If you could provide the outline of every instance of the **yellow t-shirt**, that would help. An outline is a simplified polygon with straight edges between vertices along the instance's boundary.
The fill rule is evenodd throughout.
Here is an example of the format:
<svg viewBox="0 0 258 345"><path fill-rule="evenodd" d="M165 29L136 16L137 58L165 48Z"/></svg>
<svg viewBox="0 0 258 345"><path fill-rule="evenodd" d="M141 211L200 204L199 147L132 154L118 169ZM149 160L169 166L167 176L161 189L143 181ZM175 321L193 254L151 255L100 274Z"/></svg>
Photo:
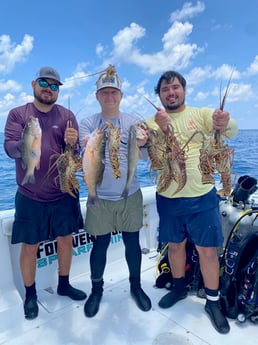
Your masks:
<svg viewBox="0 0 258 345"><path fill-rule="evenodd" d="M184 150L186 159L185 161L186 167L186 184L180 191L173 195L177 188L177 183L173 181L165 192L160 193L160 195L170 198L185 197L195 197L203 195L209 192L213 188L213 184L203 184L201 180L201 173L199 169L199 165L200 149L202 148L203 140L203 135L200 133L193 135L196 131L201 131L205 136L212 135L212 115L214 111L213 109L205 108L195 108L187 106L182 112L169 114L170 116L175 136L179 144L180 148L183 148L185 144L186 146ZM237 134L237 124L234 119L230 119L228 127L223 134L225 137L230 138ZM152 128L157 129L164 135L156 123L154 117L145 122L147 122L148 126Z"/></svg>

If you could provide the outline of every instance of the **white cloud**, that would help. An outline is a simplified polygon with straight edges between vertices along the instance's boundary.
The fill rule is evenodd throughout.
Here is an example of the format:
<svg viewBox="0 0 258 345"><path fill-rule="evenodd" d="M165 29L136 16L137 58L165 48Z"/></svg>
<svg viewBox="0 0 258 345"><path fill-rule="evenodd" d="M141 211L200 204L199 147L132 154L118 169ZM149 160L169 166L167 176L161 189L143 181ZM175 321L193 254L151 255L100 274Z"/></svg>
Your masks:
<svg viewBox="0 0 258 345"><path fill-rule="evenodd" d="M133 47L133 43L134 43L145 35L145 29L143 28L139 25L135 23L131 23L129 27L125 27L124 29L119 31L113 38L114 46L114 50L113 55L117 57L121 56L123 57L125 56L132 51L137 51L137 49Z"/></svg>
<svg viewBox="0 0 258 345"><path fill-rule="evenodd" d="M131 85L129 81L127 80L123 80L122 83L122 90L125 91L129 89Z"/></svg>
<svg viewBox="0 0 258 345"><path fill-rule="evenodd" d="M238 102L249 101L250 99L254 99L255 95L250 84L238 83L232 83L229 85L229 89L227 95L226 102ZM218 98L223 98L226 89L225 85L220 91L220 87L216 86L212 91L212 95ZM220 95L221 92L221 97Z"/></svg>
<svg viewBox="0 0 258 345"><path fill-rule="evenodd" d="M250 66L247 70L247 73L250 75L254 75L258 73L258 55L256 55L253 62L252 62Z"/></svg>
<svg viewBox="0 0 258 345"><path fill-rule="evenodd" d="M27 94L26 92L22 92L19 97L19 104L23 104L28 102L32 102L34 98L31 94Z"/></svg>
<svg viewBox="0 0 258 345"><path fill-rule="evenodd" d="M193 25L188 22L184 23L183 23L176 21L164 35L162 39L164 50L174 49L172 48L185 42L187 38L192 32Z"/></svg>
<svg viewBox="0 0 258 345"><path fill-rule="evenodd" d="M239 84L233 83L232 83L229 88L228 97L229 102L240 102L247 101L251 99L254 99L255 95L250 84L238 83Z"/></svg>
<svg viewBox="0 0 258 345"><path fill-rule="evenodd" d="M0 38L0 73L5 74L6 74L13 70L16 64L25 61L28 56L32 50L33 46L33 42L34 38L30 35L26 34L20 44L12 43L9 35L1 35Z"/></svg>
<svg viewBox="0 0 258 345"><path fill-rule="evenodd" d="M193 68L187 76L186 78L187 80L187 85L193 85L202 83L202 82L207 80L207 78L212 77L213 70L211 66L204 66L203 68L199 67L197 67Z"/></svg>
<svg viewBox="0 0 258 345"><path fill-rule="evenodd" d="M170 17L170 21L173 22L175 21L184 20L188 18L191 18L204 11L205 10L205 6L204 2L198 1L197 2L196 6L193 6L191 2L188 2L184 4L181 10L177 10L171 13Z"/></svg>
<svg viewBox="0 0 258 345"><path fill-rule="evenodd" d="M178 69L184 68L188 65L190 61L198 52L203 51L195 43L191 44L187 42L192 30L193 25L187 22L186 23L174 22L162 38L163 48L161 51L150 54L144 54L137 47L136 42L145 35L145 29L134 23L120 31L113 38L114 48L110 55L110 60L114 61L130 63L138 66L150 74L154 74L162 71L165 69L177 68ZM110 62L106 61L103 65L106 65Z"/></svg>
<svg viewBox="0 0 258 345"><path fill-rule="evenodd" d="M15 96L13 94L9 93L8 93L2 97L0 101L0 109L3 108L5 108L13 104L14 99L15 101Z"/></svg>
<svg viewBox="0 0 258 345"><path fill-rule="evenodd" d="M96 54L99 56L101 56L104 51L104 46L102 44L98 43L96 47Z"/></svg>
<svg viewBox="0 0 258 345"><path fill-rule="evenodd" d="M209 94L208 92L204 92L200 91L200 93L199 91L195 97L195 100L198 101L202 101L206 99L208 99L206 98L210 95Z"/></svg>
<svg viewBox="0 0 258 345"><path fill-rule="evenodd" d="M4 92L8 91L17 92L21 90L22 88L22 86L20 84L13 80L9 80L5 81L4 80L0 80L0 92Z"/></svg>
<svg viewBox="0 0 258 345"><path fill-rule="evenodd" d="M24 92L19 93L21 94L15 95L13 94L9 92L7 93L1 97L0 104L0 116L6 118L6 116L10 109L17 106L17 104L23 104L28 102L32 102L33 98L33 96L29 95Z"/></svg>
<svg viewBox="0 0 258 345"><path fill-rule="evenodd" d="M235 66L226 65L228 64L224 64L222 65L214 71L214 77L217 79L224 80L228 80L232 77L233 78L235 78L239 76L239 72L233 67Z"/></svg>

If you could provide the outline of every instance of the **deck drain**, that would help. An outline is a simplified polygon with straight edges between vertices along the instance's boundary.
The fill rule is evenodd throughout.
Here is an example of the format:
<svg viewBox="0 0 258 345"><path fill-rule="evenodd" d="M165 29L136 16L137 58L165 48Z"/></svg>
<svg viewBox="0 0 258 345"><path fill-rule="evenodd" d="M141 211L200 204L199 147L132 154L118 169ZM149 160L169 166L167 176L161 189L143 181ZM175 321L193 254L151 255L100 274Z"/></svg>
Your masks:
<svg viewBox="0 0 258 345"><path fill-rule="evenodd" d="M171 332L167 332L169 333L163 333L156 336L152 344L153 345L192 345L192 342L187 338L181 335L175 334Z"/></svg>

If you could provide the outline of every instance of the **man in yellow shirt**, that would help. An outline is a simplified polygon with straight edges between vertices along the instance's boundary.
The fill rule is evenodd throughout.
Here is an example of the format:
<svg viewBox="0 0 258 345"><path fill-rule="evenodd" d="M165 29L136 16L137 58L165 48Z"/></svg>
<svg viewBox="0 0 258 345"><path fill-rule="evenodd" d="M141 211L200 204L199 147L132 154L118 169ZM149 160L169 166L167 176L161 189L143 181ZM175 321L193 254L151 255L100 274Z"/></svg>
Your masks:
<svg viewBox="0 0 258 345"><path fill-rule="evenodd" d="M200 151L203 143L203 135L209 135L215 130L219 130L224 136L229 138L237 134L237 124L235 120L231 119L227 111L204 108L195 108L185 105L186 81L182 75L174 71L166 71L160 78L155 89L156 94L158 94L164 109L158 108L154 117L148 121L148 125L159 132L161 136L167 134L171 125L174 131L174 135L181 149L186 143L185 166L186 182L183 188L177 192L178 184L174 180L165 191L157 192L157 208L160 219L159 230L160 242L168 242L169 257L173 278L173 289L159 301L159 306L163 308L169 308L177 302L187 297L187 289L185 283L186 244L187 240L194 243L199 255L200 265L205 287L206 299L205 309L208 314L215 329L220 333L228 333L230 329L228 322L221 310L219 300L219 264L217 252L217 247L222 245L223 241L221 218L219 210L219 198L213 183L203 184L201 172L199 168Z"/></svg>

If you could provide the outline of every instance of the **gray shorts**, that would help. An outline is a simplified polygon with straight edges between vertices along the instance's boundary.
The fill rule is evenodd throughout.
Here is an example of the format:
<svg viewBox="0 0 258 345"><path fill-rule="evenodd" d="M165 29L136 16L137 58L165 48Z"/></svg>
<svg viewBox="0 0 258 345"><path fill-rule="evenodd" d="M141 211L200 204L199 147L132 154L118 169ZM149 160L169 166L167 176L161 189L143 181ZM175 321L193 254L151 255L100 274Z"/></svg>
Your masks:
<svg viewBox="0 0 258 345"><path fill-rule="evenodd" d="M143 225L143 199L141 190L139 189L137 192L131 195L126 199L119 200L115 201L102 199L99 200L99 205L92 205L87 207L86 213L85 226L85 230L90 234L95 236L108 234L114 231L118 231L135 232L140 230Z"/></svg>
<svg viewBox="0 0 258 345"><path fill-rule="evenodd" d="M79 198L74 198L65 193L61 200L46 202L41 202L33 200L17 192L15 199L15 213L12 236L12 244L19 243L35 244L47 240L52 240L59 236L65 236L73 233L77 233L79 229L83 228L83 222L80 207Z"/></svg>

